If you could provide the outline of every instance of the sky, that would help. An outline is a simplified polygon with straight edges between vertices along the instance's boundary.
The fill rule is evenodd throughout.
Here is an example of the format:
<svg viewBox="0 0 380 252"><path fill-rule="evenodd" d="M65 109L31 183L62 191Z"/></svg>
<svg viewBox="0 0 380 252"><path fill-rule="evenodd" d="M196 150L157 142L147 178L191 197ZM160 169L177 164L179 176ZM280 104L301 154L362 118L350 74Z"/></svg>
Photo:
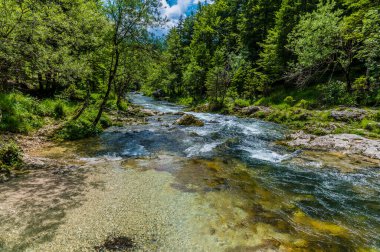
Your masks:
<svg viewBox="0 0 380 252"><path fill-rule="evenodd" d="M158 34L165 35L170 28L177 24L179 19L181 16L185 17L191 14L192 10L194 12L196 11L198 6L198 2L201 1L202 3L206 1L204 0L161 0L163 8L162 13L163 15L167 17L169 21L168 20L167 26L159 31L157 31ZM208 3L210 3L214 0L207 0Z"/></svg>

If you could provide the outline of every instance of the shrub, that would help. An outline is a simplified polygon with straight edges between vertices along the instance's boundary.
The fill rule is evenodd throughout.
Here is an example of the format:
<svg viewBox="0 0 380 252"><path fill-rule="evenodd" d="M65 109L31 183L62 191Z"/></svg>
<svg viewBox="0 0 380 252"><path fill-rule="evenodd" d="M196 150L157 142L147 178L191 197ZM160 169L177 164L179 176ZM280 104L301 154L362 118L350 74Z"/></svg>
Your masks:
<svg viewBox="0 0 380 252"><path fill-rule="evenodd" d="M186 106L191 106L189 105L193 104L193 98L191 97L182 97L184 98L180 98L178 101L179 104Z"/></svg>
<svg viewBox="0 0 380 252"><path fill-rule="evenodd" d="M288 96L283 100L284 102L284 103L290 106L293 106L294 105L296 101L295 100L292 96Z"/></svg>
<svg viewBox="0 0 380 252"><path fill-rule="evenodd" d="M330 105L339 105L343 104L348 105L355 105L356 103L356 95L348 93L347 91L347 87L346 83L339 81L332 81L328 83L323 85L320 85L319 88L322 94L322 100L325 104Z"/></svg>
<svg viewBox="0 0 380 252"><path fill-rule="evenodd" d="M37 114L40 116L46 116L50 117L53 116L53 112L54 102L52 99L45 99L40 101L37 107Z"/></svg>
<svg viewBox="0 0 380 252"><path fill-rule="evenodd" d="M85 138L97 135L103 131L103 127L107 127L111 125L111 120L107 116L103 114L97 127L93 127L93 121L97 114L97 110L90 107L83 113L81 117L76 120L72 120L65 123L61 130L57 132L56 136L58 139L69 140L76 140Z"/></svg>
<svg viewBox="0 0 380 252"><path fill-rule="evenodd" d="M261 106L259 105L266 106L270 105L269 99L265 98L267 97L263 97L261 98L254 103L255 106Z"/></svg>
<svg viewBox="0 0 380 252"><path fill-rule="evenodd" d="M1 113L0 130L13 132L16 133L26 133L34 129L42 126L43 121L37 115L37 104L35 100L27 96L23 95L19 93L11 93L9 94L0 94L0 109Z"/></svg>
<svg viewBox="0 0 380 252"><path fill-rule="evenodd" d="M242 107L246 107L250 106L250 102L248 100L242 99L235 99L234 103L236 107L237 106Z"/></svg>
<svg viewBox="0 0 380 252"><path fill-rule="evenodd" d="M374 119L379 122L380 122L380 111L379 111L374 115Z"/></svg>
<svg viewBox="0 0 380 252"><path fill-rule="evenodd" d="M255 113L255 117L262 119L266 118L267 114L263 111L258 111Z"/></svg>
<svg viewBox="0 0 380 252"><path fill-rule="evenodd" d="M109 117L104 114L103 113L102 117L101 117L99 122L102 128L106 128L112 126L112 121Z"/></svg>
<svg viewBox="0 0 380 252"><path fill-rule="evenodd" d="M22 163L22 159L21 150L18 145L13 142L10 142L0 146L0 163L4 164L2 165L13 166L17 166Z"/></svg>
<svg viewBox="0 0 380 252"><path fill-rule="evenodd" d="M55 104L54 109L54 117L58 119L61 119L65 117L66 115L65 108L62 102L57 102L59 103Z"/></svg>
<svg viewBox="0 0 380 252"><path fill-rule="evenodd" d="M75 85L71 85L67 88L66 88L63 94L64 97L66 97L71 100L76 101L81 101L85 99L86 95L86 91L78 89Z"/></svg>
<svg viewBox="0 0 380 252"><path fill-rule="evenodd" d="M0 181L8 180L12 173L11 171L14 169L20 168L21 163L22 165L21 151L19 147L13 142L11 142L1 145L0 146Z"/></svg>
<svg viewBox="0 0 380 252"><path fill-rule="evenodd" d="M65 124L63 128L59 131L57 137L66 140L76 140L81 139L99 134L102 130L100 126L94 127L93 126L91 121L86 118L80 118L74 121L70 121Z"/></svg>
<svg viewBox="0 0 380 252"><path fill-rule="evenodd" d="M380 127L379 123L366 119L363 119L361 122L361 126L362 128L372 132L379 133L380 133Z"/></svg>
<svg viewBox="0 0 380 252"><path fill-rule="evenodd" d="M308 109L312 106L310 106L310 102L303 99L299 101L296 105L296 107L302 108L304 109Z"/></svg>

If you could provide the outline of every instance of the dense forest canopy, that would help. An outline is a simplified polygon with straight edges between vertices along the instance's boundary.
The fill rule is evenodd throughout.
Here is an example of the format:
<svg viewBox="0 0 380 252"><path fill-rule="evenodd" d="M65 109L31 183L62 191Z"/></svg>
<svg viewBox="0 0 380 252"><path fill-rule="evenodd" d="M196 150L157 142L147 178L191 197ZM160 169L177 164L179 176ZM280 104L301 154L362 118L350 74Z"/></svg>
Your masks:
<svg viewBox="0 0 380 252"><path fill-rule="evenodd" d="M81 103L71 118L73 122L81 118L80 127L95 128L102 119L103 111L110 106L122 110L127 107L124 98L130 90L141 90L146 94L159 96L189 105L207 103L210 110L230 110L235 106L247 106L253 104L268 105L268 98L281 92L286 96L291 91L308 93L312 97L302 97L309 107L340 105L379 106L380 99L380 0L217 0L212 3L200 1L196 12L180 18L177 24L169 29L165 37L156 37L152 31L158 27L167 27L169 23L162 10L163 6L161 0L0 0L0 86L2 93L20 91L36 99L59 99L65 102ZM15 106L15 96L3 95L0 104L3 130L28 131L19 127L26 119L28 113L44 116L47 112L30 111L32 106L25 106L28 112L22 113Z"/></svg>
<svg viewBox="0 0 380 252"><path fill-rule="evenodd" d="M262 97L268 95L279 87L303 89L320 84L320 89L328 93L338 89L339 97L334 97L325 103L333 103L339 101L348 105L361 104L375 105L379 103L380 61L380 2L375 0L334 0L216 0L214 4L203 5L196 14L181 20L178 25L170 30L166 40L166 46L159 61L152 63L150 73L145 86L148 93L161 88L171 98L188 97L193 102L207 99L217 107L224 106L227 98L232 99L242 98L251 102L258 100Z"/></svg>

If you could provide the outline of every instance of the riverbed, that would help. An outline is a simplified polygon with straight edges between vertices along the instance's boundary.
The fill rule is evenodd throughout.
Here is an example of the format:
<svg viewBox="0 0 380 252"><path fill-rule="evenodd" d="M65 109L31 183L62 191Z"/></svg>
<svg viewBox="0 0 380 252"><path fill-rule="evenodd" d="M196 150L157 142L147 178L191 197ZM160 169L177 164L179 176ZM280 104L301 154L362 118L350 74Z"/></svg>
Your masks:
<svg viewBox="0 0 380 252"><path fill-rule="evenodd" d="M0 251L104 251L103 245L108 241L118 237L128 238L129 243L123 250L132 251L380 251L380 168L371 163L353 160L338 153L316 152L304 152L298 149L289 149L277 143L285 138L287 129L278 125L257 120L214 114L189 112L205 122L205 127L186 127L173 124L186 109L167 102L157 101L139 94L131 94L130 99L133 103L161 113L148 119L147 124L111 128L98 137L80 141L58 144L53 147L37 149L29 155L50 161L49 168L32 170L28 175L0 184Z"/></svg>

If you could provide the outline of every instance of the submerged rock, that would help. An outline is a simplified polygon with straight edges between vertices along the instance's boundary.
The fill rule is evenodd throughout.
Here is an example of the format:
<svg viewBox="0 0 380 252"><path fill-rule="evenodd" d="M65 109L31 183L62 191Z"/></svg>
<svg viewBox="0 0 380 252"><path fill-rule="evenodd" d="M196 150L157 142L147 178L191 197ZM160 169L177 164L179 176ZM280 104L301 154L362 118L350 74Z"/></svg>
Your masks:
<svg viewBox="0 0 380 252"><path fill-rule="evenodd" d="M103 245L94 247L95 251L99 251L99 252L108 250L109 251L124 251L129 250L135 247L135 243L134 242L131 238L122 236L120 237L115 237L113 238L111 237L106 240Z"/></svg>
<svg viewBox="0 0 380 252"><path fill-rule="evenodd" d="M154 98L159 99L165 96L165 94L163 90L159 89L155 91L152 93L152 94Z"/></svg>
<svg viewBox="0 0 380 252"><path fill-rule="evenodd" d="M180 118L177 120L176 120L175 124L179 125L188 126L197 126L201 127L204 126L204 122L199 119L193 115L189 114L185 114Z"/></svg>
<svg viewBox="0 0 380 252"><path fill-rule="evenodd" d="M355 154L362 155L367 157L376 159L380 159L380 140L374 140L366 138L353 134L338 134L334 135L332 134L324 136L317 136L306 134L302 131L301 131L294 134L290 135L291 140L287 144L290 146L300 146L312 149L321 149L331 151L341 151L347 154Z"/></svg>

